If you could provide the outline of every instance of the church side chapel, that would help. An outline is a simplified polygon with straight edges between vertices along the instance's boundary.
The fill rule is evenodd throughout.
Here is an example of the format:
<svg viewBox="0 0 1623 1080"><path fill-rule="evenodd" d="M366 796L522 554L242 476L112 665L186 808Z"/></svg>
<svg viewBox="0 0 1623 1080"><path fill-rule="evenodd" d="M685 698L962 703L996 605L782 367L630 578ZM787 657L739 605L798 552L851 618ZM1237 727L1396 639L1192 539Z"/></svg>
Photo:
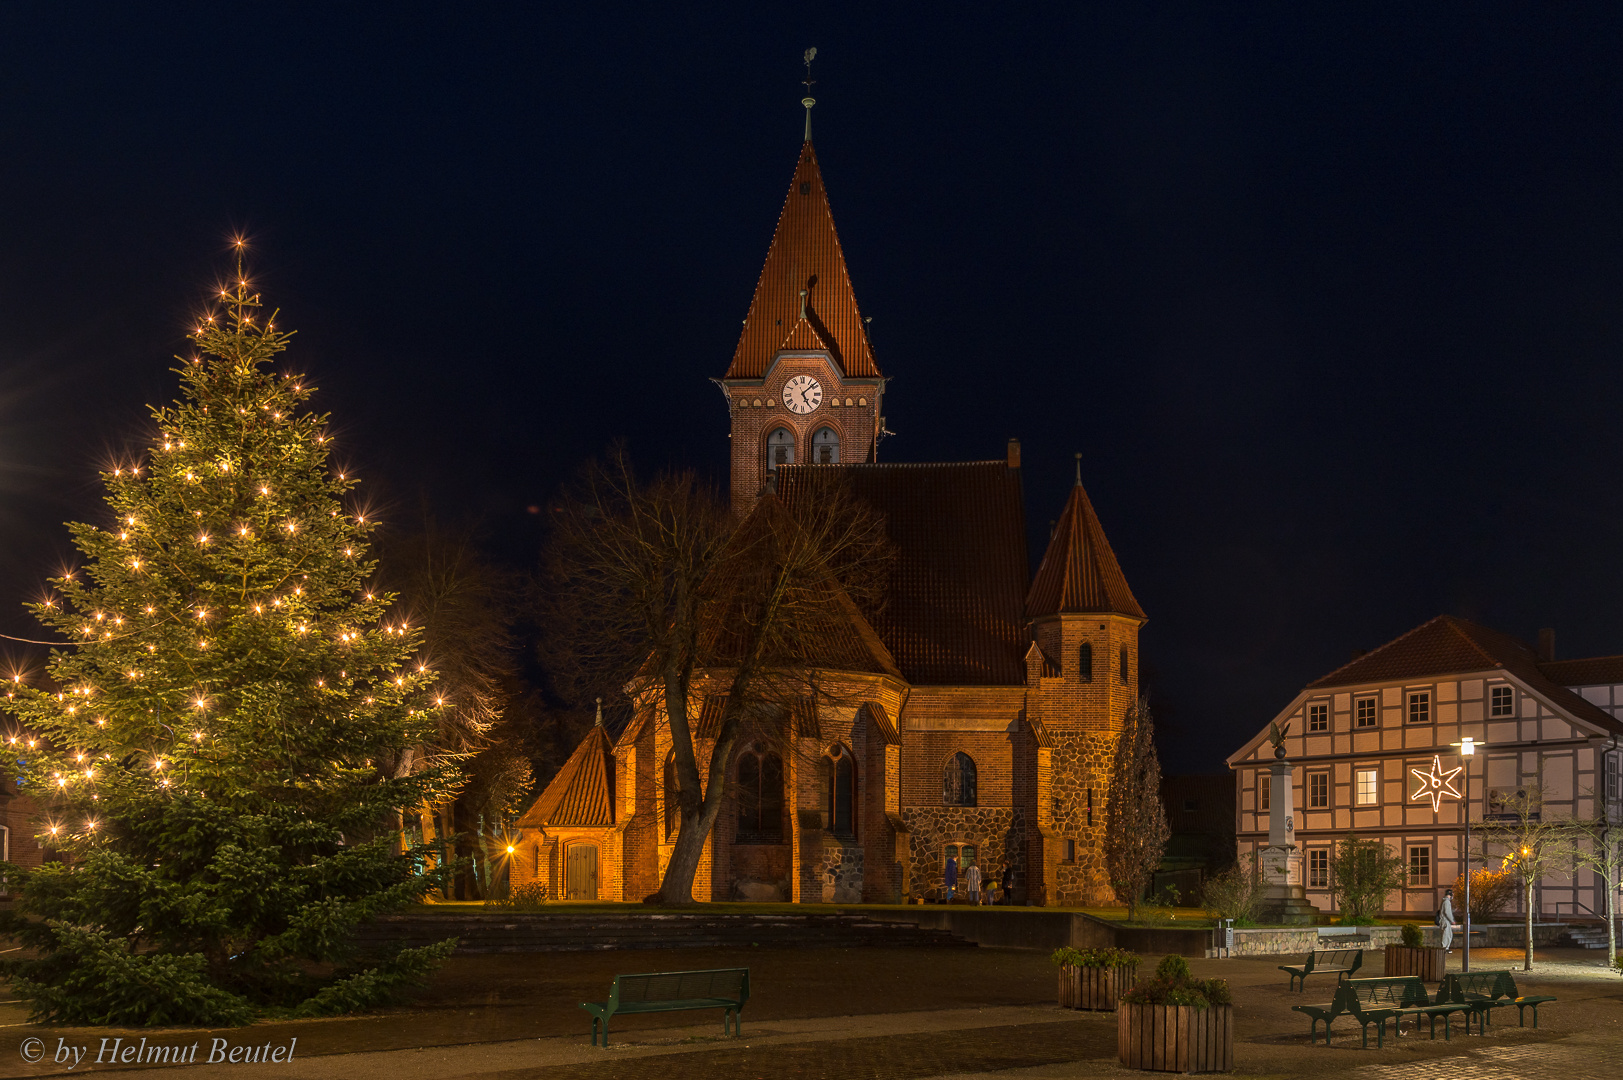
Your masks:
<svg viewBox="0 0 1623 1080"><path fill-rule="evenodd" d="M707 843L695 885L696 897L826 903L943 899L946 860L980 867L988 880L1011 868L1014 903L1071 905L1112 901L1100 851L1110 760L1123 718L1139 694L1138 634L1147 619L1130 589L1081 482L1081 469L1034 578L1028 563L1019 443L996 460L943 463L880 463L885 385L857 305L811 138L809 98L806 131L786 200L732 360L719 382L730 420L732 505L740 516L814 500L832 482L882 515L896 557L882 610L851 610L807 676L819 691L784 704L766 737L743 740L728 773L733 792ZM519 822L509 880L514 887L535 881L559 898L638 901L657 890L677 830L670 728L651 695L616 740L596 726ZM701 770L706 769L726 699L714 693L701 701L693 724Z"/></svg>

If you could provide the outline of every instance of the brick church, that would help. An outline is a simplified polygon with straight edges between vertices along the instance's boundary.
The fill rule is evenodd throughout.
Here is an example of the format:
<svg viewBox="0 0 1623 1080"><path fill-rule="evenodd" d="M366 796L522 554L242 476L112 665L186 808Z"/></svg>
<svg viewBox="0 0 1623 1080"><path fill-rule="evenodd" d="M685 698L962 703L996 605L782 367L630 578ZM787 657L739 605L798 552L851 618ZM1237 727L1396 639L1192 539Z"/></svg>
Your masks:
<svg viewBox="0 0 1623 1080"><path fill-rule="evenodd" d="M1100 845L1109 762L1120 723L1139 692L1138 634L1147 619L1129 587L1078 476L1034 578L1029 566L1019 443L997 460L937 463L880 462L886 386L858 308L812 141L808 130L736 351L719 384L726 395L732 454L730 488L735 511L749 515L769 488L785 503L815 498L819 482L837 469L845 487L882 514L897 555L883 611L854 614L853 645L816 674L840 693L789 710L779 739L742 746L729 772L732 793L707 845L693 894L709 900L776 899L798 902L889 902L940 895L947 857L979 864L988 877L1012 867L1015 903L1075 905L1109 898ZM637 901L657 890L676 829L669 730L655 701L646 703L617 738L595 726L519 822L510 869L512 886L538 880L561 898ZM721 709L715 699L699 703L694 728L702 773Z"/></svg>

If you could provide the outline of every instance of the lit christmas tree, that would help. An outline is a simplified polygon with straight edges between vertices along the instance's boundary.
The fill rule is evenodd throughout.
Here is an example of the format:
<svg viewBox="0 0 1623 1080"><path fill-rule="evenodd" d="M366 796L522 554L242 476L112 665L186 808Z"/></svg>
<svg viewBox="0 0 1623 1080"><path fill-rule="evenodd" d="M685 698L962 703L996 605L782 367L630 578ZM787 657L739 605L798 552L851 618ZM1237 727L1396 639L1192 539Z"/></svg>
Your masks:
<svg viewBox="0 0 1623 1080"><path fill-rule="evenodd" d="M6 916L4 928L38 953L8 965L15 989L33 1001L36 1019L73 1023L234 1023L265 1013L324 1014L375 1004L420 981L449 952L452 942L385 956L350 955L351 930L363 918L412 902L428 887L423 852L402 843L398 815L452 795L459 780L454 760L422 756L438 721L433 672L419 658L419 629L389 614L393 596L369 590L371 520L343 504L356 479L330 467L326 418L305 409L312 390L300 377L270 370L289 337L263 316L238 263L238 280L192 334L198 355L181 360L182 400L153 412L158 433L145 461L117 465L104 475L110 514L103 525L70 525L85 565L52 581L56 594L31 606L37 616L75 644L52 652L47 689L16 681L5 705L20 725L14 738L27 790L42 806L41 838L69 858L27 875L20 909L38 921Z"/></svg>

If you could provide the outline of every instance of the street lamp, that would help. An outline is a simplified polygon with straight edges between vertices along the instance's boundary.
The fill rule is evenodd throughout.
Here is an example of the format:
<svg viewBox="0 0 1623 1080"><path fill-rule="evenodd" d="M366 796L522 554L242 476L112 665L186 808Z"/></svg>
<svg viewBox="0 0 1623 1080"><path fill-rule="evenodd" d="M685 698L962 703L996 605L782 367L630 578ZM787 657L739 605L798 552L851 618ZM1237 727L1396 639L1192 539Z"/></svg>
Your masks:
<svg viewBox="0 0 1623 1080"><path fill-rule="evenodd" d="M1464 817L1464 903L1465 907L1464 930L1464 940L1462 956L1462 971L1470 972L1471 920L1471 910L1470 906L1472 878L1470 842L1470 760L1475 754L1478 743L1473 737L1462 736L1461 742L1452 745L1458 746L1460 756L1465 759L1465 792L1462 804L1462 813Z"/></svg>

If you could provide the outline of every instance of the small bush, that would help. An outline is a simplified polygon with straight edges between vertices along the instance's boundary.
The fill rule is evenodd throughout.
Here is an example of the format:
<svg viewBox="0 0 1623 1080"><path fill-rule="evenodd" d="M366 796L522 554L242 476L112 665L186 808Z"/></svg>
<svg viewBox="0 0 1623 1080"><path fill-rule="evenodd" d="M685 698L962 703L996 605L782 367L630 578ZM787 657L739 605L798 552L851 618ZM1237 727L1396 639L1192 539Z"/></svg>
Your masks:
<svg viewBox="0 0 1623 1080"><path fill-rule="evenodd" d="M1169 954L1158 965L1155 972L1155 978L1159 980L1167 980L1177 982L1188 982L1191 978L1190 970L1186 959L1177 954Z"/></svg>
<svg viewBox="0 0 1623 1080"><path fill-rule="evenodd" d="M1067 967L1130 968L1137 967L1140 961L1140 956L1130 951L1114 948L1106 948L1079 950L1068 947L1062 947L1054 952L1050 959L1056 966Z"/></svg>
<svg viewBox="0 0 1623 1080"><path fill-rule="evenodd" d="M1350 926L1368 926L1375 925L1378 921L1373 915L1343 915L1339 920L1339 925Z"/></svg>
<svg viewBox="0 0 1623 1080"><path fill-rule="evenodd" d="M1471 874L1471 899L1469 915L1473 922L1486 922L1491 915L1499 911L1516 898L1520 884L1513 872L1488 869L1478 869ZM1461 909L1464 905L1465 887L1465 877L1463 873L1457 876L1453 886L1456 903Z"/></svg>
<svg viewBox="0 0 1623 1080"><path fill-rule="evenodd" d="M1264 896L1264 885L1254 859L1248 857L1240 863L1207 880L1202 889L1202 903L1215 919L1234 919L1237 926L1255 926L1259 916Z"/></svg>
<svg viewBox="0 0 1623 1080"><path fill-rule="evenodd" d="M1403 947L1412 948L1422 948L1424 944L1424 936L1421 928L1417 923L1409 922L1401 925L1401 939Z"/></svg>
<svg viewBox="0 0 1623 1080"><path fill-rule="evenodd" d="M1203 1009L1213 1005L1232 1005L1232 994L1225 979L1196 979L1191 976L1187 962L1183 957L1174 954L1168 956L1158 965L1155 979L1128 990L1123 996L1123 1003L1186 1006Z"/></svg>
<svg viewBox="0 0 1623 1080"><path fill-rule="evenodd" d="M493 901L487 901L487 904L521 911L537 911L542 909L547 902L545 885L535 882L530 882L511 889L505 898Z"/></svg>

